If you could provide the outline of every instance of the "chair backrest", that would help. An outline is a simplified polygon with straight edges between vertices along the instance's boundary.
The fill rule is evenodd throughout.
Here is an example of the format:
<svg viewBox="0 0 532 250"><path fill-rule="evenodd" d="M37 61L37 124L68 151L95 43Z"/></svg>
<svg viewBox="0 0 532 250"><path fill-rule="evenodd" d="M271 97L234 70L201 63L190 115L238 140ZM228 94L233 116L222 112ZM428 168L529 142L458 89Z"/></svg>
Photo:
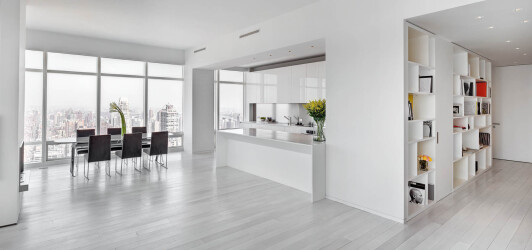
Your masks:
<svg viewBox="0 0 532 250"><path fill-rule="evenodd" d="M122 147L122 154L121 158L124 159L130 158L141 157L142 155L142 133L132 133L130 134L124 134L123 142Z"/></svg>
<svg viewBox="0 0 532 250"><path fill-rule="evenodd" d="M78 129L76 132L76 136L79 137L87 137L95 135L95 129Z"/></svg>
<svg viewBox="0 0 532 250"><path fill-rule="evenodd" d="M107 128L107 134L110 135L121 135L121 130L122 132L121 128Z"/></svg>
<svg viewBox="0 0 532 250"><path fill-rule="evenodd" d="M147 131L146 127L132 127L132 133L147 133Z"/></svg>
<svg viewBox="0 0 532 250"><path fill-rule="evenodd" d="M94 135L89 137L88 158L88 163L93 162L106 161L110 160L111 156L111 135Z"/></svg>
<svg viewBox="0 0 532 250"><path fill-rule="evenodd" d="M153 132L151 135L150 155L154 155L167 154L168 152L168 131L165 131L161 132Z"/></svg>

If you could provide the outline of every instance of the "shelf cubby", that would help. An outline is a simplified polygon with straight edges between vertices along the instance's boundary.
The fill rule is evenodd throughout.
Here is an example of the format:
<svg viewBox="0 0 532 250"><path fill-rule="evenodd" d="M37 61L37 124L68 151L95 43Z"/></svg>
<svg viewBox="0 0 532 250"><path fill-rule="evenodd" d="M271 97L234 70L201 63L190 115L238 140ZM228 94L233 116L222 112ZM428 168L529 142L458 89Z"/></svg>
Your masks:
<svg viewBox="0 0 532 250"><path fill-rule="evenodd" d="M461 133L457 133L453 135L453 161L455 161L462 158L463 157L462 152L462 135Z"/></svg>
<svg viewBox="0 0 532 250"><path fill-rule="evenodd" d="M469 76L476 79L479 79L480 77L479 71L480 71L479 67L480 65L479 58L478 56L471 53L468 53L469 75L468 73L468 77Z"/></svg>
<svg viewBox="0 0 532 250"><path fill-rule="evenodd" d="M460 160L453 163L453 188L456 189L467 181L469 176L468 175L468 157L465 157Z"/></svg>
<svg viewBox="0 0 532 250"><path fill-rule="evenodd" d="M487 149L482 149L477 153L476 160L478 163L478 171L480 172L486 170L486 165Z"/></svg>

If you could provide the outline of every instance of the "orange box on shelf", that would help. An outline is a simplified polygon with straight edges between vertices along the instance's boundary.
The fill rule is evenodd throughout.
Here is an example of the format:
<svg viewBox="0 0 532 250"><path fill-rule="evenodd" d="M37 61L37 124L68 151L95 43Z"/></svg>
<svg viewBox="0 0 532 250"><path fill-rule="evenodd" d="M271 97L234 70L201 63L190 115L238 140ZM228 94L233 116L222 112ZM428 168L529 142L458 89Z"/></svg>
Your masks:
<svg viewBox="0 0 532 250"><path fill-rule="evenodd" d="M487 97L487 82L478 82L476 83L477 91L477 96L482 97Z"/></svg>

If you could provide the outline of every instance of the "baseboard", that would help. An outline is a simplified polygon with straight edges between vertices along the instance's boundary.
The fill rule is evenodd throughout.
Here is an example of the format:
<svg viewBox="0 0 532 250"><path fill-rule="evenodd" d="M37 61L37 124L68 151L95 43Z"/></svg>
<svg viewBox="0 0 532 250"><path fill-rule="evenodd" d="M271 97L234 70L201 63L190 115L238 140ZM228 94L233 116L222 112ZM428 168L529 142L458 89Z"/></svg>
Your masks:
<svg viewBox="0 0 532 250"><path fill-rule="evenodd" d="M354 208L373 214L384 218L390 220L403 224L407 221L406 220L387 215L373 210L368 208L353 204L344 200L334 197L328 195L327 194L325 198Z"/></svg>
<svg viewBox="0 0 532 250"><path fill-rule="evenodd" d="M528 164L532 164L532 162L520 161L506 159L498 158L494 158L492 159L501 160L515 162Z"/></svg>

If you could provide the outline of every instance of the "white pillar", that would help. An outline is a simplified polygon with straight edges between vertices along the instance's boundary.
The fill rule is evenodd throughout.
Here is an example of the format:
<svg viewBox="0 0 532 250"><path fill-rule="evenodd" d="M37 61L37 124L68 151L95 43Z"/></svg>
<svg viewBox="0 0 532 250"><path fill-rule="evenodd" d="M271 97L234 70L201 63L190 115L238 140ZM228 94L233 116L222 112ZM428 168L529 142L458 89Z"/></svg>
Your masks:
<svg viewBox="0 0 532 250"><path fill-rule="evenodd" d="M18 145L22 142L23 120L22 113L24 105L24 81L23 74L24 61L25 39L25 0L1 0L0 5L0 118L0 226L8 225L17 223L19 214L19 162Z"/></svg>

